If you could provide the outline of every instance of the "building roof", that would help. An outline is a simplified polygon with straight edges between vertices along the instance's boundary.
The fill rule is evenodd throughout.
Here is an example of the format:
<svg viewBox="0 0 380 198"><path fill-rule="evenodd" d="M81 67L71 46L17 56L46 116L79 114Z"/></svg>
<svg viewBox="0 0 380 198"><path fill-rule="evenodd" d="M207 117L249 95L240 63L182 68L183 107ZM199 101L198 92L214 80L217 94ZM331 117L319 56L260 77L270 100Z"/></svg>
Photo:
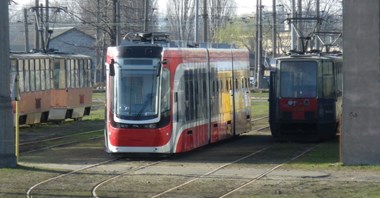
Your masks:
<svg viewBox="0 0 380 198"><path fill-rule="evenodd" d="M13 51L24 51L26 50L25 45L26 45L25 38L25 30L24 23L11 23L9 29L10 27L10 50ZM51 36L51 41L64 35L66 35L75 32L81 34L85 37L87 37L94 40L95 43L95 37L75 27L55 27ZM33 24L29 24L28 28L29 50L34 49L35 39L35 29Z"/></svg>

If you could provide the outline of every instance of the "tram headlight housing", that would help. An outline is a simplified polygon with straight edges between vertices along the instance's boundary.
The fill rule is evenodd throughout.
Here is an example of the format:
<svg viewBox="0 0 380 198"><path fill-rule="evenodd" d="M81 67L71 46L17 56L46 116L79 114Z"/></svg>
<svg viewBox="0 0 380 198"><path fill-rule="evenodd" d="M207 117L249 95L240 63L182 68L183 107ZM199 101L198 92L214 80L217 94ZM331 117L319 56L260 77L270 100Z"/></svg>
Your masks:
<svg viewBox="0 0 380 198"><path fill-rule="evenodd" d="M128 128L131 127L127 124L121 123L117 123L116 127L117 126L119 128Z"/></svg>
<svg viewBox="0 0 380 198"><path fill-rule="evenodd" d="M147 124L143 126L145 127L143 128L149 128L150 129L157 128L157 124Z"/></svg>
<svg viewBox="0 0 380 198"><path fill-rule="evenodd" d="M137 128L135 129L141 128L152 129L157 128L157 124L156 123L148 124L130 124L120 123L116 123L116 127L119 128Z"/></svg>

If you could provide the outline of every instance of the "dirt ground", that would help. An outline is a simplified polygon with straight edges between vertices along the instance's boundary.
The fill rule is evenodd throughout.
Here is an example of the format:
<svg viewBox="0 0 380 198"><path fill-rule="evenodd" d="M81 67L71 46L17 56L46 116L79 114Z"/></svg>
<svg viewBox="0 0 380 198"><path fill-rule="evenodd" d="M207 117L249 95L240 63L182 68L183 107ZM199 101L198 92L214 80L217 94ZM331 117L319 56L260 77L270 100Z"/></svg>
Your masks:
<svg viewBox="0 0 380 198"><path fill-rule="evenodd" d="M331 165L326 167L311 163L300 166L289 163L283 165L263 176L263 174L293 157L313 144L285 143L274 143L268 132L249 133L234 139L208 146L189 152L168 157L148 156L125 156L119 159L63 176L63 174L101 162L115 159L104 152L102 139L97 139L77 144L53 148L47 150L23 154L19 157L19 167L15 169L0 169L0 197L25 197L27 192L33 186L38 185L29 192L32 197L93 197L92 189L100 183L116 176L118 177L105 183L96 188L96 196L101 197L154 197L159 194L159 197L220 197L226 195L226 197L380 197L380 169L376 167L345 167L335 161L327 162ZM266 150L234 163L235 160L268 146L273 145ZM246 186L230 194L225 194L246 183ZM46 179L60 176L45 183ZM155 165L147 166L158 161ZM138 169L143 166L147 167Z"/></svg>

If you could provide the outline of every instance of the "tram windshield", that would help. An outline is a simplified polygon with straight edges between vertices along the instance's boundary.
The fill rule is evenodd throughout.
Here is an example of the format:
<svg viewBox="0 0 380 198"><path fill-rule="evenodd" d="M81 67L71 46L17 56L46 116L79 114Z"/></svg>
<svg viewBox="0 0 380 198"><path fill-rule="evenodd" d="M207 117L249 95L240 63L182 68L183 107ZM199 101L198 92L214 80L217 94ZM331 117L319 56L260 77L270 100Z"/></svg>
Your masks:
<svg viewBox="0 0 380 198"><path fill-rule="evenodd" d="M115 101L114 110L119 118L130 120L146 120L153 119L158 117L158 106L159 80L160 68L159 59L148 59L140 58L138 59L125 59L119 60L119 66L121 67L116 69L115 96Z"/></svg>
<svg viewBox="0 0 380 198"><path fill-rule="evenodd" d="M280 65L280 96L284 98L313 98L317 96L317 61L282 61Z"/></svg>

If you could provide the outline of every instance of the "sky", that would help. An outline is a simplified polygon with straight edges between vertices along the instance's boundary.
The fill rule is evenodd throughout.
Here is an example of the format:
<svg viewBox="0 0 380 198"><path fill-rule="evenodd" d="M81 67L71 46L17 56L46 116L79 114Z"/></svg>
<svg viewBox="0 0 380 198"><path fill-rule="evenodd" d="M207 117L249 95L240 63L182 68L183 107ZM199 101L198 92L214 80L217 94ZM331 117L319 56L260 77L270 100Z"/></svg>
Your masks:
<svg viewBox="0 0 380 198"><path fill-rule="evenodd" d="M245 14L252 14L256 12L256 0L235 0L235 1L237 4L237 13L238 15ZM271 6L273 1L271 0L262 0L262 4L266 7L263 7L267 9L272 9Z"/></svg>
<svg viewBox="0 0 380 198"><path fill-rule="evenodd" d="M256 1L258 0L235 0L235 1L237 5L237 13L238 15L247 14L254 14L256 11ZM159 8L162 13L165 13L166 8L167 0L158 0ZM262 0L262 4L268 9L271 9L272 4L273 0ZM202 4L203 0L200 0L199 3Z"/></svg>
<svg viewBox="0 0 380 198"><path fill-rule="evenodd" d="M237 13L238 15L245 14L254 14L254 13L256 10L256 1L258 0L235 0L235 1L237 4ZM161 13L165 13L166 8L167 0L158 0L159 2L159 10ZM271 9L272 4L273 0L262 0L262 3L265 7L265 9ZM19 4L23 4L33 2L35 2L35 0L13 0ZM204 0L199 0L200 5L203 1ZM40 0L41 2L45 2L45 0Z"/></svg>

